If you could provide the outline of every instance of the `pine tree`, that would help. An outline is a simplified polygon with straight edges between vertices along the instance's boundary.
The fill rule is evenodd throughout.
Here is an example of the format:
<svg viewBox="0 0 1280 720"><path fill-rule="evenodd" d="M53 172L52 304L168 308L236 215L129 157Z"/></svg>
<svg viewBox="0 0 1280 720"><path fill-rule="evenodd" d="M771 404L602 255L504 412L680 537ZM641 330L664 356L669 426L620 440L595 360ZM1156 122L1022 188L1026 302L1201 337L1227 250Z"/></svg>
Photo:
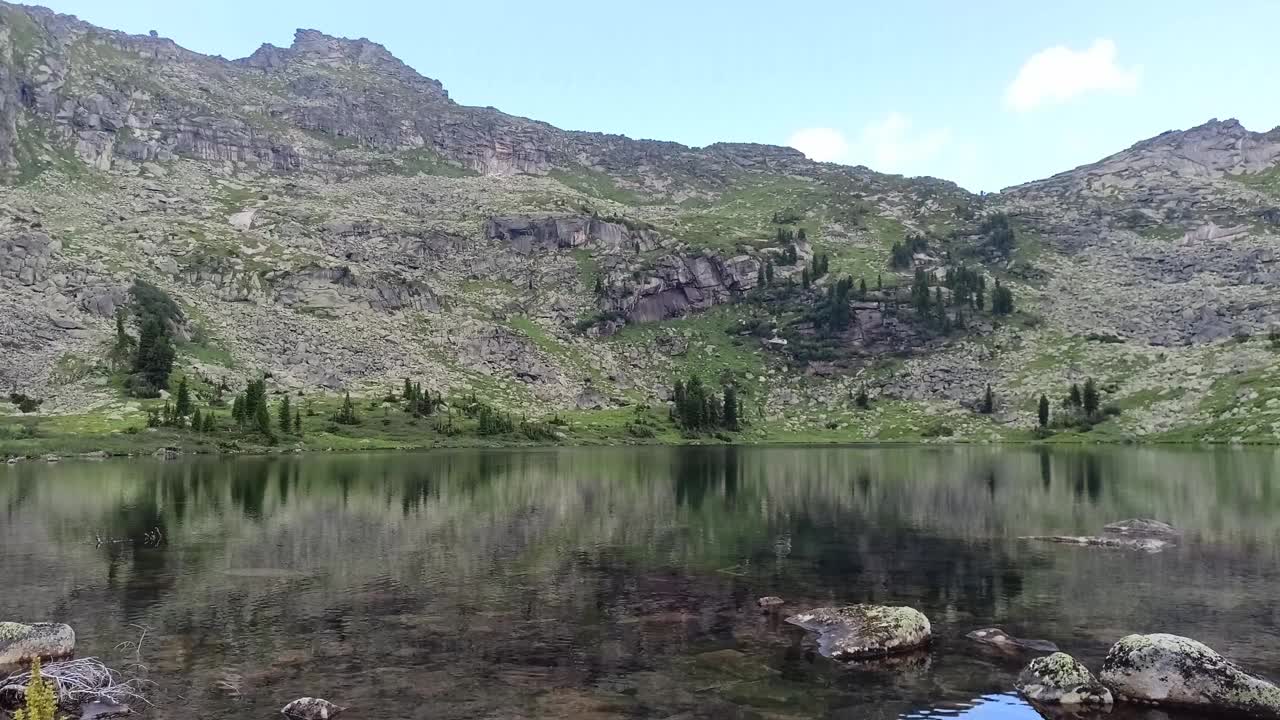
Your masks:
<svg viewBox="0 0 1280 720"><path fill-rule="evenodd" d="M269 406L264 400L257 403L254 418L254 429L270 441L273 436Z"/></svg>
<svg viewBox="0 0 1280 720"><path fill-rule="evenodd" d="M990 385L987 385L982 401L980 405L979 412L983 414L992 414L994 410L994 396Z"/></svg>
<svg viewBox="0 0 1280 720"><path fill-rule="evenodd" d="M979 274L976 290L975 301L976 309L983 310L985 305L985 292L986 288L985 275Z"/></svg>
<svg viewBox="0 0 1280 720"><path fill-rule="evenodd" d="M198 408L193 411L190 428L197 432L203 432L204 428L204 421L200 410Z"/></svg>
<svg viewBox="0 0 1280 720"><path fill-rule="evenodd" d="M134 372L140 374L155 392L167 386L168 378L172 368L175 352L161 320L153 315L144 322L140 335L134 365Z"/></svg>
<svg viewBox="0 0 1280 720"><path fill-rule="evenodd" d="M184 375L180 380L176 396L175 416L179 418L184 418L192 414L192 405L190 393L186 376Z"/></svg>
<svg viewBox="0 0 1280 720"><path fill-rule="evenodd" d="M882 274L877 274L876 288L878 293L883 292L883 287Z"/></svg>
<svg viewBox="0 0 1280 720"><path fill-rule="evenodd" d="M289 394L285 393L282 397L279 404L278 413L278 420L281 432L285 434L289 434L293 417L291 409Z"/></svg>
<svg viewBox="0 0 1280 720"><path fill-rule="evenodd" d="M1047 428L1049 422L1050 406L1048 398L1043 394L1039 397L1038 408L1038 419L1039 427L1043 428Z"/></svg>
<svg viewBox="0 0 1280 720"><path fill-rule="evenodd" d="M810 272L809 268L804 268L802 271L801 279L802 288L809 289L810 285Z"/></svg>
<svg viewBox="0 0 1280 720"><path fill-rule="evenodd" d="M343 403L340 409L334 416L334 421L340 424L353 425L359 424L359 420L355 410L349 391L345 395Z"/></svg>
<svg viewBox="0 0 1280 720"><path fill-rule="evenodd" d="M404 384L402 396L403 400L408 401L412 399L413 395L413 384L410 379L406 377L404 381Z"/></svg>
<svg viewBox="0 0 1280 720"><path fill-rule="evenodd" d="M134 365L137 345L136 341L126 332L125 323L126 312L123 307L118 309L115 316L116 328L115 341L109 359L110 365L113 370L118 370L130 367Z"/></svg>
<svg viewBox="0 0 1280 720"><path fill-rule="evenodd" d="M232 412L232 418L238 427L243 428L246 423L245 402L245 398L244 394L237 394L233 401Z"/></svg>
<svg viewBox="0 0 1280 720"><path fill-rule="evenodd" d="M859 388L859 390L855 398L855 406L861 409L867 409L869 406L869 397L865 385Z"/></svg>
<svg viewBox="0 0 1280 720"><path fill-rule="evenodd" d="M723 398L722 424L727 430L735 431L739 430L739 410L736 387L733 385L728 385L724 387Z"/></svg>
<svg viewBox="0 0 1280 720"><path fill-rule="evenodd" d="M295 410L293 421L293 426L294 434L300 437L302 436L302 415L300 410Z"/></svg>
<svg viewBox="0 0 1280 720"><path fill-rule="evenodd" d="M1078 383L1073 383L1070 388L1066 401L1066 405L1071 408L1080 409L1083 405L1083 398L1080 387Z"/></svg>
<svg viewBox="0 0 1280 720"><path fill-rule="evenodd" d="M860 278L859 281L858 297L860 300L866 298L868 291L867 284L864 278Z"/></svg>
<svg viewBox="0 0 1280 720"><path fill-rule="evenodd" d="M958 307L955 314L954 325L957 330L965 330L965 321L963 313L963 307Z"/></svg>
<svg viewBox="0 0 1280 720"><path fill-rule="evenodd" d="M772 260L767 260L765 268L765 276L766 284L772 284L775 274Z"/></svg>
<svg viewBox="0 0 1280 720"><path fill-rule="evenodd" d="M767 283L767 277L764 263L758 266L757 277L757 287L764 287Z"/></svg>
<svg viewBox="0 0 1280 720"><path fill-rule="evenodd" d="M1086 379L1083 389L1082 398L1084 412L1086 417L1092 419L1097 415L1099 409L1100 401L1099 392L1092 377Z"/></svg>
<svg viewBox="0 0 1280 720"><path fill-rule="evenodd" d="M997 315L1006 315L1011 314L1014 310L1014 298L1011 290L1001 284L997 278L992 295L992 312Z"/></svg>

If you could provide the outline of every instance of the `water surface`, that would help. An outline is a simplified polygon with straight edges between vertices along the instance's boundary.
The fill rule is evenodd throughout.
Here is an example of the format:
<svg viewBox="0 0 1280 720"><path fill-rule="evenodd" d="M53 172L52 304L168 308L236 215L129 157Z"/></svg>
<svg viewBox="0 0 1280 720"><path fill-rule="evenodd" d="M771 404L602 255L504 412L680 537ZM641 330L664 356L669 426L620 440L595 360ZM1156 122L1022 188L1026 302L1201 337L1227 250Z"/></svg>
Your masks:
<svg viewBox="0 0 1280 720"><path fill-rule="evenodd" d="M152 717L268 718L295 696L318 695L352 707L346 718L369 718L1037 718L1011 691L1013 678L1029 658L991 655L962 637L972 629L997 625L1016 635L1052 640L1096 669L1111 644L1126 633L1165 631L1193 636L1263 675L1280 676L1280 503L1275 452L1252 450L914 448L678 448L457 451L418 454L40 463L0 466L0 619L64 621L76 627L82 655L95 655L154 682ZM892 667L844 668L815 655L812 637L756 612L756 598L780 594L795 608L854 602L911 604L931 617L936 640L929 653ZM1157 554L1028 543L1019 535L1096 533L1107 522L1130 517L1159 517L1188 531L1182 546ZM140 652L119 643L136 640L146 628Z"/></svg>

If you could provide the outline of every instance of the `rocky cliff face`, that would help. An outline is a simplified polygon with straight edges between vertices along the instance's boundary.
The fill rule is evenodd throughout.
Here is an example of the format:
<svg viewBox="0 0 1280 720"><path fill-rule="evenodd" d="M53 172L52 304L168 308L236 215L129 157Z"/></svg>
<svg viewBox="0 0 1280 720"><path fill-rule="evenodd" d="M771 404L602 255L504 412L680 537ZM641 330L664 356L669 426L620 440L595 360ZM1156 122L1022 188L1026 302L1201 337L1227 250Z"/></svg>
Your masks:
<svg viewBox="0 0 1280 720"><path fill-rule="evenodd" d="M792 148L726 143L700 148L578 131L455 103L440 83L405 65L376 43L300 29L287 49L265 44L249 57L230 61L185 50L168 39L109 31L41 8L0 3L0 382L47 397L53 412L110 406L117 401L97 366L135 277L167 289L191 319L193 341L179 350L187 368L234 382L268 369L280 388L378 388L412 374L450 391L482 388L499 403L549 408L662 398L673 371L725 371L724 354L745 353L734 366L769 422L887 429L893 422L837 420L858 387L919 407L929 419L964 413L988 383L1005 399L995 417L1010 428L1027 422L1011 409L1089 373L1106 377L1115 401L1128 399L1134 434L1168 431L1173 410L1211 425L1225 412L1204 404L1228 394L1221 385L1269 368L1268 353L1240 344L1244 334L1263 335L1280 317L1273 287L1280 278L1280 130L1256 134L1229 120L1160 135L1091 165L981 198L946 182L810 162ZM973 317L966 335L931 335L887 292L851 306L852 325L821 358L796 364L782 340L760 329L790 323L812 328L817 306L769 305L757 285L769 265L778 283L797 284L815 254L830 259L832 273L814 281L813 298L825 297L840 275L907 286L911 274L888 267L890 245L912 233L930 238L921 262L941 274L963 256L1015 289L1022 314L1013 322ZM981 244L980 220L996 210L1007 213L1018 238L1012 254L996 257ZM1176 395L1163 396L1140 373L1182 378Z"/></svg>

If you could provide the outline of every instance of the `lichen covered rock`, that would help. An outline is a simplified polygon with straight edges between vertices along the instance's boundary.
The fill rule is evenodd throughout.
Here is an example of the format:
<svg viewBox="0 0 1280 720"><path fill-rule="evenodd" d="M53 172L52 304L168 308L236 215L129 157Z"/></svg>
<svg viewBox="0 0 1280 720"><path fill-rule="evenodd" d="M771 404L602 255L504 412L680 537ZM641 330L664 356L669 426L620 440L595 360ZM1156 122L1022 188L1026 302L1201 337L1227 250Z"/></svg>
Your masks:
<svg viewBox="0 0 1280 720"><path fill-rule="evenodd" d="M320 698L304 697L295 700L286 705L281 711L284 715L295 720L328 720L345 711L345 708Z"/></svg>
<svg viewBox="0 0 1280 720"><path fill-rule="evenodd" d="M1188 638L1169 634L1135 635L1122 638L1109 652L1102 667L1100 679L1122 699L1175 707L1242 713L1255 717L1280 718L1280 688L1270 682L1246 672L1204 644Z"/></svg>
<svg viewBox="0 0 1280 720"><path fill-rule="evenodd" d="M39 658L47 659L68 656L75 650L75 633L70 626L58 623L39 623L27 624L12 622L0 622L0 665L23 663Z"/></svg>
<svg viewBox="0 0 1280 720"><path fill-rule="evenodd" d="M1066 653L1056 652L1051 655L1033 660L1020 674L1015 684L1016 690L1030 701L1049 705L1090 706L1110 706L1113 702L1112 693L1083 665Z"/></svg>
<svg viewBox="0 0 1280 720"><path fill-rule="evenodd" d="M863 604L834 608L819 608L785 618L787 622L817 633L822 654L835 660L844 661L871 659L918 649L927 645L931 638L931 624L924 614L910 607L895 607Z"/></svg>

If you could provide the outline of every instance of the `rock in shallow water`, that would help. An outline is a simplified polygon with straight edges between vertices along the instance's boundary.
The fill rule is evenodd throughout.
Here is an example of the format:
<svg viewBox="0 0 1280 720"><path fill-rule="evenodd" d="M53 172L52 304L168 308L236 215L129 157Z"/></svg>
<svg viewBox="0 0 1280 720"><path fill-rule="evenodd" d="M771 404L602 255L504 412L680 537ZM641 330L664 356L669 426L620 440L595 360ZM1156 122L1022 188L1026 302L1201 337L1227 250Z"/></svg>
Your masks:
<svg viewBox="0 0 1280 720"><path fill-rule="evenodd" d="M327 720L345 711L346 707L342 707L320 698L305 697L294 700L280 710L285 715L295 720Z"/></svg>
<svg viewBox="0 0 1280 720"><path fill-rule="evenodd" d="M1106 707L1113 703L1112 693L1099 682L1087 668L1068 654L1057 652L1051 655L1033 660L1020 674L1015 684L1016 690L1030 701L1049 705L1090 706Z"/></svg>
<svg viewBox="0 0 1280 720"><path fill-rule="evenodd" d="M0 665L23 663L38 658L46 659L69 656L74 650L76 642L74 630L68 625L57 623L39 623L27 624L12 622L0 622Z"/></svg>
<svg viewBox="0 0 1280 720"><path fill-rule="evenodd" d="M1210 648L1195 640L1170 634L1135 635L1122 638L1108 653L1100 674L1100 679L1122 699L1175 707L1242 713L1258 718L1280 718L1280 687L1246 672Z"/></svg>
<svg viewBox="0 0 1280 720"><path fill-rule="evenodd" d="M1103 534L1114 537L1158 539L1172 542L1182 535L1180 531L1167 523L1152 519L1137 518L1114 522L1103 527Z"/></svg>
<svg viewBox="0 0 1280 720"><path fill-rule="evenodd" d="M870 605L854 605L837 608L819 608L785 618L787 622L817 633L821 654L839 661L866 660L918 649L927 645L931 638L931 626L926 616L913 608Z"/></svg>
<svg viewBox="0 0 1280 720"><path fill-rule="evenodd" d="M1057 652L1058 648L1055 644L1046 640L1017 638L1010 635L1000 628L986 628L969 632L966 637L976 642L1006 651L1013 652L1025 650L1039 652Z"/></svg>

